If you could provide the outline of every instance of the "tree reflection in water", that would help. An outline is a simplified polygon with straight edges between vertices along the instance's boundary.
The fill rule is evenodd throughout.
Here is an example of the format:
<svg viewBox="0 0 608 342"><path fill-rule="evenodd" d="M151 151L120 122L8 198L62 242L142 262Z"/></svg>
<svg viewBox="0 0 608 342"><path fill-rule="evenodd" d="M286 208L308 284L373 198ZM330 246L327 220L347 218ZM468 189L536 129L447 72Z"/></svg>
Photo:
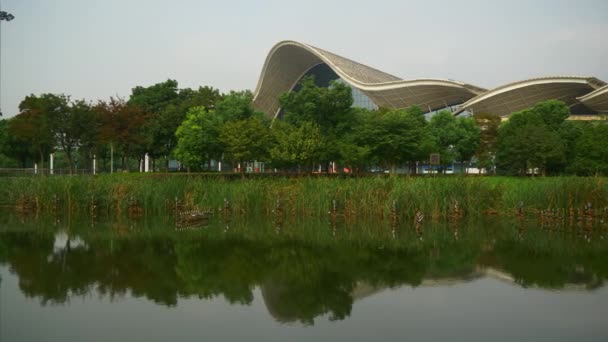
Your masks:
<svg viewBox="0 0 608 342"><path fill-rule="evenodd" d="M575 236L550 234L538 229L527 230L523 239L519 223L498 230L461 225L458 240L454 238L453 227L447 225L425 229L424 241L417 239L413 228L392 240L390 226L386 239L363 239L351 236L313 240L294 236L257 237L232 228L230 234L207 231L180 233L175 232L120 234L111 231L67 230L60 232L44 229L0 231L0 264L8 264L10 271L18 276L20 289L26 296L39 298L42 304L65 304L72 298L92 294L117 299L125 295L146 298L161 305L176 306L180 297L197 297L203 299L223 296L229 303L247 305L252 304L255 288L259 287L268 311L279 321L313 324L316 317L327 315L333 320L340 320L349 316L355 300L386 288L402 286L429 286L459 282L490 276L526 287L538 287L556 289L575 287L589 289L599 288L608 276L608 266L604 261L608 255L608 249L603 241L588 242ZM328 235L332 235L331 229L324 227Z"/></svg>

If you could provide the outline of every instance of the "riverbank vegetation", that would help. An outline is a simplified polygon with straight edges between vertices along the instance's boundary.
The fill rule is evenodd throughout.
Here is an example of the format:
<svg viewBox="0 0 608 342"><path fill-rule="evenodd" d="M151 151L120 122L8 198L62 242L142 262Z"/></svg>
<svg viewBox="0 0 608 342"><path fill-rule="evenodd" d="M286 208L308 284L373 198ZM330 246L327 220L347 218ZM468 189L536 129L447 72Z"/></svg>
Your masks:
<svg viewBox="0 0 608 342"><path fill-rule="evenodd" d="M608 180L604 178L562 177L536 177L532 178L459 176L455 177L400 177L388 176L366 177L291 177L264 175L243 179L220 174L183 175L175 174L115 174L90 177L72 177L68 176L0 178L0 205L28 212L66 211L71 212L94 212L105 215L135 214L139 215L170 214L176 210L221 211L228 206L232 216L271 217L280 214L291 220L326 217L332 213L348 220L367 219L390 220L393 215L408 220L420 212L428 219L446 219L451 216L515 215L518 210L538 214L542 210L562 210L580 217L578 211L588 207L600 216L608 205Z"/></svg>
<svg viewBox="0 0 608 342"><path fill-rule="evenodd" d="M542 102L526 110L511 114L510 119L502 123L498 117L485 113L456 117L446 110L426 115L418 106L399 110L354 108L351 89L343 83L334 83L329 87L318 87L313 78L303 78L297 92L289 92L280 97L281 110L276 121L269 118L276 113L263 113L255 111L252 106L253 95L248 91L223 94L211 87L179 89L176 81L170 80L147 87L136 86L127 100L115 98L95 103L72 99L64 94L30 95L21 102L19 115L0 121L0 164L9 167L30 167L35 161L42 170L50 153L57 152L56 167L64 167L71 171L78 168L91 169L93 159L97 160L96 168L102 172L112 171L114 163L122 172L141 168L145 156L150 157L150 170L170 170L170 160L175 161L171 170L223 170L218 161L223 161L224 170L246 171L245 163L264 162L267 171L272 169L295 172L366 172L370 171L418 173L449 170L456 161L466 166L473 164L487 173L518 175L608 175L608 126L602 121L587 123L568 121L569 109L564 103L557 101ZM439 156L438 165L429 166L431 153ZM251 172L262 171L261 167L253 166Z"/></svg>

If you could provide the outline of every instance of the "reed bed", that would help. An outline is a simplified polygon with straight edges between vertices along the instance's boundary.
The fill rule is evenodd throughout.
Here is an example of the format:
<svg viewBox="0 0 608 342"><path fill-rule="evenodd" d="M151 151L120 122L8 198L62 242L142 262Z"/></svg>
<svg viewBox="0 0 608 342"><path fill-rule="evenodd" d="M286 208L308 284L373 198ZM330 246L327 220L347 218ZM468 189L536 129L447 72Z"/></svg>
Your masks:
<svg viewBox="0 0 608 342"><path fill-rule="evenodd" d="M131 175L117 175L88 177L74 176L0 178L0 205L24 212L49 212L98 213L102 215L162 215L180 210L198 210L214 212L229 210L231 217L255 217L260 216L292 222L304 218L321 218L333 215L349 223L365 220L388 221L397 219L401 221L413 220L418 213L423 215L425 220L442 221L454 216L463 217L476 217L490 215L515 216L519 209L529 215L548 209L557 209L567 212L577 212L584 207L594 208L596 214L608 207L608 183L606 178L559 177L535 178L483 177L380 177L354 178L306 177L294 178L282 177L243 179L238 178Z"/></svg>

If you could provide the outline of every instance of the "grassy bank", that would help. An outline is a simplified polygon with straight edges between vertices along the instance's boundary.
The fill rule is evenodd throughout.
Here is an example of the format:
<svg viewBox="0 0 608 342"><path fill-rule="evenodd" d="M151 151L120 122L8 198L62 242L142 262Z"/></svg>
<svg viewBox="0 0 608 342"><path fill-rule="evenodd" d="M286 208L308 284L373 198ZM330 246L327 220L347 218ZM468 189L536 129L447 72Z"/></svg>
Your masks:
<svg viewBox="0 0 608 342"><path fill-rule="evenodd" d="M46 212L61 211L115 215L131 214L144 215L156 215L191 209L229 212L233 216L280 216L289 219L312 217L325 217L332 213L346 220L365 219L389 219L394 216L411 219L419 210L428 219L440 219L456 216L513 215L520 206L528 213L548 209L579 210L589 203L599 215L608 204L608 178L558 177L540 178L476 177L456 177L416 178L402 177L334 178L315 177L287 178L228 179L220 177L195 177L150 175L116 174L91 177L71 176L0 178L0 205L26 212Z"/></svg>

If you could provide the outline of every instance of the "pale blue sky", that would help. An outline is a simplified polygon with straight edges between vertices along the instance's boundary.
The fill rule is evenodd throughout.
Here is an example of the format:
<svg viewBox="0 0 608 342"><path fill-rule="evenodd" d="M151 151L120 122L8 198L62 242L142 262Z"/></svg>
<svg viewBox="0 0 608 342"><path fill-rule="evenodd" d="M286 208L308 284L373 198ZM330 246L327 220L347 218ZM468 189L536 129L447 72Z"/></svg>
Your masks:
<svg viewBox="0 0 608 342"><path fill-rule="evenodd" d="M276 42L286 39L302 41L404 78L449 78L488 88L532 77L559 75L594 76L608 82L608 0L442 1L381 1L335 1L301 0L297 1L115 0L1 0L2 9L15 15L15 20L2 23L1 55L2 109L6 118L15 115L20 101L28 94L63 93L95 101L117 95L127 97L134 86L151 84L171 78L177 80L181 87L213 86L223 91L255 88L266 54Z"/></svg>

